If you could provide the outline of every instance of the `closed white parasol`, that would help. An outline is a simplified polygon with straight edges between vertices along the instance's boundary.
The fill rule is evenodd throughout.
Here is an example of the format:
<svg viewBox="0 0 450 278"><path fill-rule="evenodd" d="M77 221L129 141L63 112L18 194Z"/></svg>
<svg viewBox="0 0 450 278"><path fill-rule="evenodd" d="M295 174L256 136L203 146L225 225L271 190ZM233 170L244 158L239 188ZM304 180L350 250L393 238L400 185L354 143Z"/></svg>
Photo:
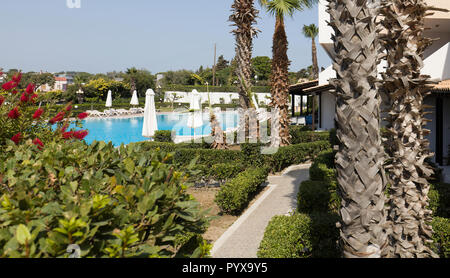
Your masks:
<svg viewBox="0 0 450 278"><path fill-rule="evenodd" d="M130 104L133 105L139 105L139 102L137 92L138 91L134 90L131 100Z"/></svg>
<svg viewBox="0 0 450 278"><path fill-rule="evenodd" d="M108 92L106 103L105 106L108 107L112 107L112 93L110 89Z"/></svg>
<svg viewBox="0 0 450 278"><path fill-rule="evenodd" d="M155 131L158 130L158 126L157 121L155 103L154 98L155 94L153 90L149 89L146 93L146 99L144 113L144 118L142 136L147 137L149 138L154 136L155 135Z"/></svg>

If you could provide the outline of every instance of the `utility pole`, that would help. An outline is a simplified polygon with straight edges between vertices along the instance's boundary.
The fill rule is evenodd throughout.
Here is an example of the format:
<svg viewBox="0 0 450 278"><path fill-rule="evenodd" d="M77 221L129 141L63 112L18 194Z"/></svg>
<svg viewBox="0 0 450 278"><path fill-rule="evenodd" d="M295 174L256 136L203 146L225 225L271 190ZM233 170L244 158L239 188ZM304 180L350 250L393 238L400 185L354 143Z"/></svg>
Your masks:
<svg viewBox="0 0 450 278"><path fill-rule="evenodd" d="M214 58L213 73L213 84L211 85L216 86L216 44L214 44Z"/></svg>

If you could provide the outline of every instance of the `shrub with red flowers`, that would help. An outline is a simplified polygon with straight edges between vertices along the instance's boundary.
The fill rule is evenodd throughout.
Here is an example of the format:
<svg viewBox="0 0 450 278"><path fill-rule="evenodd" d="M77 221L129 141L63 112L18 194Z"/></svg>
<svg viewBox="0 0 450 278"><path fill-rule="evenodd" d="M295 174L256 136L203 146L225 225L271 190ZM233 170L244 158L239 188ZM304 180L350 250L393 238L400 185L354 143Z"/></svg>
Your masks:
<svg viewBox="0 0 450 278"><path fill-rule="evenodd" d="M52 103L42 94L35 91L35 85L31 83L26 86L26 89L20 89L19 87L25 88L24 86L19 86L23 74L19 72L8 81L1 85L0 92L0 146L6 145L8 141L12 141L17 145L24 143L29 140L39 149L43 149L48 142L70 140L83 140L88 134L87 130L69 131L70 136L66 133L69 126L72 122L76 127L81 128L81 120L88 116L85 112L78 115L72 115L72 107L70 103L61 107L60 111L53 115L49 112L49 108ZM69 120L74 117L73 121Z"/></svg>

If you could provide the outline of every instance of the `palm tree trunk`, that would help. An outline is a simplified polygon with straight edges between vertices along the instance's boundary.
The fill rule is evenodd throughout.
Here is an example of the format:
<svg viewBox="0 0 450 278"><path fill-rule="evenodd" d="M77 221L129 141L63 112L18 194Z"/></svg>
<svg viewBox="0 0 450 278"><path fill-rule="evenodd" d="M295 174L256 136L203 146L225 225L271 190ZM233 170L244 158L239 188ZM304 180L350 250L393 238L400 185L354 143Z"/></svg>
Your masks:
<svg viewBox="0 0 450 278"><path fill-rule="evenodd" d="M341 220L338 226L341 232L340 244L342 248L344 257L351 258L357 257L378 258L386 253L388 243L387 234L385 230L386 214L384 207L386 198L384 194L386 180L383 167L384 157L379 128L380 124L380 98L376 85L378 57L380 46L377 36L377 26L375 20L379 10L379 0L334 0L329 3L328 11L331 17L330 24L336 32L333 36L335 53L334 62L334 68L338 78L332 81L336 89L337 97L336 119L337 123L337 136L341 142L336 158L336 165L339 189L342 200L340 212Z"/></svg>
<svg viewBox="0 0 450 278"><path fill-rule="evenodd" d="M257 31L252 24L256 23L256 19L258 12L254 7L254 0L234 0L232 7L233 13L230 17L230 21L232 21L237 28L234 32L236 39L236 59L237 63L236 74L239 80L238 86L240 99L240 105L242 109L248 109L250 106L250 99L248 95L248 90L251 90L252 85L251 82L251 78L252 70L251 63L253 47L253 39L256 35Z"/></svg>
<svg viewBox="0 0 450 278"><path fill-rule="evenodd" d="M236 38L236 54L235 58L237 62L236 73L239 80L238 86L239 100L241 110L244 114L240 113L240 119L239 128L245 132L245 138L249 137L249 119L245 116L245 111L251 107L249 93L252 87L251 81L252 69L251 63L253 47L253 37L255 37L257 33L257 29L252 26L256 23L256 19L258 12L254 7L254 0L234 0L232 7L233 12L229 19L231 21L235 23L233 25L237 27L233 32Z"/></svg>
<svg viewBox="0 0 450 278"><path fill-rule="evenodd" d="M212 149L220 149L224 150L229 148L226 142L226 137L224 132L220 126L220 125L214 112L211 111L210 114L211 134L212 137L214 141L213 142L211 146Z"/></svg>
<svg viewBox="0 0 450 278"><path fill-rule="evenodd" d="M313 73L314 79L317 79L319 76L319 71L317 55L317 49L316 45L315 40L316 39L312 38L312 57Z"/></svg>
<svg viewBox="0 0 450 278"><path fill-rule="evenodd" d="M277 16L276 21L275 31L273 39L273 52L272 69L271 82L272 106L278 109L279 113L279 142L280 146L285 146L290 144L289 123L288 107L289 95L289 84L288 69L290 62L287 55L288 43L283 18Z"/></svg>
<svg viewBox="0 0 450 278"><path fill-rule="evenodd" d="M432 221L431 211L427 209L429 205L427 195L430 188L427 178L431 177L433 171L424 161L431 156L429 148L429 141L424 137L430 132L422 127L427 124L424 114L423 100L428 91L426 87L428 78L420 75L424 50L431 44L431 39L423 38L424 26L424 18L427 12L427 6L424 0L392 0L383 4L382 12L384 16L382 23L387 30L387 34L383 38L387 55L388 67L386 72L383 76L384 84L383 88L389 100L390 111L387 119L389 131L385 145L390 158L388 162L387 172L391 186L390 191L388 222L393 227L390 234L391 248L389 257L415 258L432 257L438 256L426 245L432 241L432 227L428 224Z"/></svg>

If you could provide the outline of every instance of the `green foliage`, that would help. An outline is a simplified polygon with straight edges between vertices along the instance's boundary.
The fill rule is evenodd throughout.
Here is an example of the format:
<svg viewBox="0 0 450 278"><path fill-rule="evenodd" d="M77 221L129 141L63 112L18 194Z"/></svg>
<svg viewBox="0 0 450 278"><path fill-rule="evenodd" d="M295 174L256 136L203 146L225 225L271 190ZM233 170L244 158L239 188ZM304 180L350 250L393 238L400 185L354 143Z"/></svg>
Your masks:
<svg viewBox="0 0 450 278"><path fill-rule="evenodd" d="M261 168L250 168L243 172L223 186L216 196L215 201L221 210L226 213L235 215L240 213L244 209L245 209L258 189L266 180L269 170L263 167Z"/></svg>
<svg viewBox="0 0 450 278"><path fill-rule="evenodd" d="M240 173L244 171L245 167L240 163L221 163L213 165L210 169L209 176L212 177L217 180L222 181L226 181L235 177Z"/></svg>
<svg viewBox="0 0 450 278"><path fill-rule="evenodd" d="M275 216L269 223L265 231L263 239L261 243L257 254L259 258L335 258L339 256L339 252L336 243L339 237L339 232L335 225L338 220L338 216L324 213L314 213L310 215L297 213L290 216Z"/></svg>
<svg viewBox="0 0 450 278"><path fill-rule="evenodd" d="M442 258L450 258L450 218L434 217L432 222L433 232L433 241L436 253Z"/></svg>
<svg viewBox="0 0 450 278"><path fill-rule="evenodd" d="M329 148L330 148L330 143L327 141L317 141L319 142L305 143L281 147L279 149L275 154L266 156L266 165L270 167L273 172L278 172L282 170L291 165L300 164L305 162L310 159L314 159L320 152Z"/></svg>
<svg viewBox="0 0 450 278"><path fill-rule="evenodd" d="M169 130L157 130L156 132L155 130L155 134L154 138L156 142L168 142L172 143L173 142L172 137L172 132Z"/></svg>
<svg viewBox="0 0 450 278"><path fill-rule="evenodd" d="M257 56L252 59L252 68L254 75L258 76L258 81L266 81L270 80L272 62L270 58L266 56Z"/></svg>
<svg viewBox="0 0 450 278"><path fill-rule="evenodd" d="M296 144L312 142L321 141L325 141L330 140L330 133L328 132L320 132L304 131L302 127L296 126L290 126L289 129L290 134L291 138L291 144Z"/></svg>
<svg viewBox="0 0 450 278"><path fill-rule="evenodd" d="M148 152L136 145L122 146L117 150L111 143L95 142L88 146L80 141L69 144L50 143L41 151L28 145L16 146L10 142L3 150L9 158L0 164L0 257L67 257L66 249L70 243L80 245L82 257L164 257L202 255L207 248L203 243L189 248L178 245L177 236L181 234L203 234L207 225L207 218L199 209L199 204L188 195L183 184L186 178L169 163L171 157L161 152Z"/></svg>
<svg viewBox="0 0 450 278"><path fill-rule="evenodd" d="M429 207L433 212L434 215L439 217L450 218L450 184L440 183L435 183L437 184L432 184L430 190L428 194L430 207Z"/></svg>
<svg viewBox="0 0 450 278"><path fill-rule="evenodd" d="M329 205L331 197L331 193L328 189L328 184L324 182L320 181L311 181L307 180L302 182L299 189L298 198L298 211L302 213L311 213L315 211L318 212L325 212L329 210Z"/></svg>

